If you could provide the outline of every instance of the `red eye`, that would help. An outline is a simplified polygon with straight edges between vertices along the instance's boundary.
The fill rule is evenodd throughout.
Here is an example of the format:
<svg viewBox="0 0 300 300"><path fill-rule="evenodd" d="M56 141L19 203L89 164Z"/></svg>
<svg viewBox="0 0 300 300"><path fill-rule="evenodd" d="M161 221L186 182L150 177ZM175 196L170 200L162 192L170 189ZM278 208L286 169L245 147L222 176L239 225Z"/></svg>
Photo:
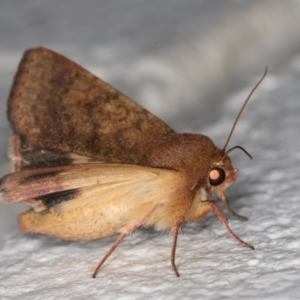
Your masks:
<svg viewBox="0 0 300 300"><path fill-rule="evenodd" d="M223 169L215 167L210 170L209 179L210 185L215 186L217 186L223 183L225 179L225 171Z"/></svg>

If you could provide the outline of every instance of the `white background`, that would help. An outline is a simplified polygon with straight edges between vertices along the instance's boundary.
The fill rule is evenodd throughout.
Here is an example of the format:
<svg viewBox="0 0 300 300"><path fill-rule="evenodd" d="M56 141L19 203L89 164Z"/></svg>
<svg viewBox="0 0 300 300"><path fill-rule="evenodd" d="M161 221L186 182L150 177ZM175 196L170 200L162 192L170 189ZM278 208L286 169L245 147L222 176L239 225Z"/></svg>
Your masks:
<svg viewBox="0 0 300 300"><path fill-rule="evenodd" d="M0 299L7 299L183 299L299 299L300 279L299 162L300 98L300 1L294 0L278 1L274 0L246 1L213 0L161 1L131 0L109 1L0 0L0 175L10 172L7 151L10 130L5 115L6 100L17 65L25 49L42 45L57 51L74 60L140 103L180 132L204 133L209 136L222 148L235 117L248 93L268 65L269 73L251 101L238 125L230 145L243 145L255 157L251 162L240 150L231 154L234 165L240 169L239 179L227 192L232 207L240 213L249 217L248 223L229 218L230 227L242 238L256 247L255 252L242 247L232 240L214 215L200 223L188 224L184 227L184 235L179 236L177 252L177 265L181 274L180 278L175 277L170 266L170 254L172 239L168 232L157 232L152 229L139 229L126 239L107 262L95 280L90 278L92 271L116 237L90 241L69 242L50 237L19 233L15 216L26 209L23 205L8 205L0 201Z"/></svg>

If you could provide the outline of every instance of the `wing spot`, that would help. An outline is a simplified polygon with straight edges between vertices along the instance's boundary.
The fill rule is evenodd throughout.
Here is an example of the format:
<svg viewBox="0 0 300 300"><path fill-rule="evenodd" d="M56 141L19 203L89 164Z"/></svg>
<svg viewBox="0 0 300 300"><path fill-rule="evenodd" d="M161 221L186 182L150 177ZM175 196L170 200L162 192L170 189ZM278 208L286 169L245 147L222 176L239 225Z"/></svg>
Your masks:
<svg viewBox="0 0 300 300"><path fill-rule="evenodd" d="M65 191L57 192L41 196L34 198L34 200L38 201L42 201L43 204L48 208L50 208L63 202L71 200L78 197L80 193L80 189L71 189Z"/></svg>

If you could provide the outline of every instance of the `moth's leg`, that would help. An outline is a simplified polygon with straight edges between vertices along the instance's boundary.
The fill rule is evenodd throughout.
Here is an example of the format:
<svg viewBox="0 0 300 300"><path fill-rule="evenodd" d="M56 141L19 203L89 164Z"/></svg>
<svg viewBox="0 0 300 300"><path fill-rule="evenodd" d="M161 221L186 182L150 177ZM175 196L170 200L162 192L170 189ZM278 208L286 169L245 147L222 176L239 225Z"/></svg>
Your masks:
<svg viewBox="0 0 300 300"><path fill-rule="evenodd" d="M99 263L93 273L92 278L96 278L96 276L99 270L106 260L118 246L123 240L127 234L128 233L124 233L120 235L116 241L105 255Z"/></svg>
<svg viewBox="0 0 300 300"><path fill-rule="evenodd" d="M181 230L182 222L183 224L183 219L179 220L181 221L176 222L172 229L173 234L174 234L172 247L171 252L171 261L172 269L177 277L181 276L180 275L177 269L175 262L175 255L176 251L177 241L179 230Z"/></svg>
<svg viewBox="0 0 300 300"><path fill-rule="evenodd" d="M221 192L218 192L219 197L221 198L226 208L226 209L230 214L243 221L247 221L248 219L247 217L240 215L234 211L232 209L229 204L228 199L224 192L223 191L219 191Z"/></svg>
<svg viewBox="0 0 300 300"><path fill-rule="evenodd" d="M145 219L151 214L152 214L156 207L157 206L155 206L146 212L143 216L139 218L129 226L125 228L118 238L109 250L104 256L97 266L93 273L92 278L96 278L96 276L99 270L107 259L112 253L119 245L127 235L132 233L132 231L144 223Z"/></svg>
<svg viewBox="0 0 300 300"><path fill-rule="evenodd" d="M208 214L213 210L214 210L217 216L221 222L225 227L230 236L233 238L242 245L249 248L254 250L253 246L245 242L236 235L234 233L229 226L226 217L221 209L216 203L215 201L210 200L207 200L199 202L198 203L197 207L194 206L192 211L189 211L187 215L185 217L185 221L192 221L201 220L205 219Z"/></svg>

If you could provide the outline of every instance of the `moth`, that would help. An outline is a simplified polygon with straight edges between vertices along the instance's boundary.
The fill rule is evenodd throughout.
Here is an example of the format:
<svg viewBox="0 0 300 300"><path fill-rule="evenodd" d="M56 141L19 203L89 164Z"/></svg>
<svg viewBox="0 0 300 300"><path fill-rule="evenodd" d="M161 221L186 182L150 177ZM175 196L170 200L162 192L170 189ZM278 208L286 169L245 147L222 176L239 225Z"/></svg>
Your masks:
<svg viewBox="0 0 300 300"><path fill-rule="evenodd" d="M170 229L173 236L173 243L171 253L171 265L176 276L180 276L175 264L175 254L178 234L184 222L203 221L213 210L230 235L243 246L254 249L254 247L240 239L230 228L223 212L217 203L211 200L211 195L215 193L221 198L228 212L241 220L247 220L231 209L224 191L235 181L238 175L238 169L233 167L228 154L235 149L241 149L250 157L249 153L241 145L226 149L238 119L250 97L265 76L266 72L250 93L243 106L234 124L223 149L216 147L209 137L201 134L177 133L166 124L145 109L75 63L57 53L42 47L25 51L16 73L8 100L7 115L13 131L10 151L14 172L1 178L0 187L4 200L10 203L27 203L32 208L18 216L20 231L50 235L67 240L91 240L118 234L118 238L101 260L93 274L94 279L101 266L127 235L140 226L153 226L158 230Z"/></svg>

